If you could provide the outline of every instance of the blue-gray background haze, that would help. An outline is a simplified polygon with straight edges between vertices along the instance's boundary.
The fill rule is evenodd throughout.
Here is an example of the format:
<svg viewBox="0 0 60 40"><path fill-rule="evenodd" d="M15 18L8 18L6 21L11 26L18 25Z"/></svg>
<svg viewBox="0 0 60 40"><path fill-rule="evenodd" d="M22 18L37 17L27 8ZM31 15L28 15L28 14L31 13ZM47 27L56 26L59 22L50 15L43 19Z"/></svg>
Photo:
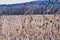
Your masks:
<svg viewBox="0 0 60 40"><path fill-rule="evenodd" d="M52 10L53 12L53 7L51 10L51 6L54 5L54 10L55 8L54 12L57 13L57 11L58 11L60 7L60 3L59 0L57 1L52 1L50 0L50 2L47 0L35 0L37 1L33 0L34 1L29 0L31 1L26 2L28 1L24 2L22 2L21 4L21 2L16 4L12 3L14 4L10 4L6 5L7 4L0 5L0 15L20 15L21 13L21 15L25 13L26 12L29 14L43 14L43 12L47 11L45 10L50 10L49 14L53 14ZM48 9L45 8L48 7Z"/></svg>

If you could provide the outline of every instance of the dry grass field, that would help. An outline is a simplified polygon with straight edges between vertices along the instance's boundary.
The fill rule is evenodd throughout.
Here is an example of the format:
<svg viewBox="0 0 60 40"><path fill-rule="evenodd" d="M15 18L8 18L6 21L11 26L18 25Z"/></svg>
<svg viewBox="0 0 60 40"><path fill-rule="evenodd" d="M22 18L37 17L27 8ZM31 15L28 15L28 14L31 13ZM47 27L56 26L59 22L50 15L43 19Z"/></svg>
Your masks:
<svg viewBox="0 0 60 40"><path fill-rule="evenodd" d="M0 16L0 40L60 40L60 15L54 15L56 16L52 15L44 15L46 16L40 15L2 15L4 16Z"/></svg>

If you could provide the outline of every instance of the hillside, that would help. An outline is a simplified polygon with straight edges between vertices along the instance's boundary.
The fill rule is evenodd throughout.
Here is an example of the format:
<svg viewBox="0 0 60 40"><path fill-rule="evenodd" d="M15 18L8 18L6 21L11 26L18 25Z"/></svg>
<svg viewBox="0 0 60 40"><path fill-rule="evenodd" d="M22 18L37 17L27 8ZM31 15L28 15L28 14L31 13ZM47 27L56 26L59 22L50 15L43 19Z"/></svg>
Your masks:
<svg viewBox="0 0 60 40"><path fill-rule="evenodd" d="M7 4L0 5L0 14L3 15L1 14L6 15L15 15L24 14L28 9L28 13L37 14L40 14L38 13L42 14L42 11L43 13L46 9L47 11L46 6L47 6L49 10L53 11L52 10L51 8L54 3L54 8L56 13L59 9L60 7L60 2L56 2L50 1L51 2L45 1L31 1L33 2L20 3L16 4L12 4L6 5ZM41 12L38 11L42 10L41 11ZM52 14L51 12L50 14ZM37 9L37 10L36 11L36 9ZM33 13L32 12L33 10Z"/></svg>

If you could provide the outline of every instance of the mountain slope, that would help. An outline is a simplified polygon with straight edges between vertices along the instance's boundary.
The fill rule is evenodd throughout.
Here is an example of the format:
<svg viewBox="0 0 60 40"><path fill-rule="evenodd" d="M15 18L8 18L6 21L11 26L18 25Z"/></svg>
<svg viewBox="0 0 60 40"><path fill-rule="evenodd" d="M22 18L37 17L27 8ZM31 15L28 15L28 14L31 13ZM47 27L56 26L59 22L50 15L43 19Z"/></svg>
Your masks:
<svg viewBox="0 0 60 40"><path fill-rule="evenodd" d="M4 4L5 5L0 5L0 13L4 15L10 15L8 14L12 15L16 14L14 15L23 14L27 11L29 12L27 13L32 13L39 14L39 11L43 9L43 11L42 12L46 10L45 7L47 4L48 6L48 8L51 9L51 6L54 4L56 10L58 10L60 7L60 3L59 2L55 2L51 1L50 2L44 1L33 1L31 2L21 3L8 5ZM32 11L33 9L33 13Z"/></svg>

